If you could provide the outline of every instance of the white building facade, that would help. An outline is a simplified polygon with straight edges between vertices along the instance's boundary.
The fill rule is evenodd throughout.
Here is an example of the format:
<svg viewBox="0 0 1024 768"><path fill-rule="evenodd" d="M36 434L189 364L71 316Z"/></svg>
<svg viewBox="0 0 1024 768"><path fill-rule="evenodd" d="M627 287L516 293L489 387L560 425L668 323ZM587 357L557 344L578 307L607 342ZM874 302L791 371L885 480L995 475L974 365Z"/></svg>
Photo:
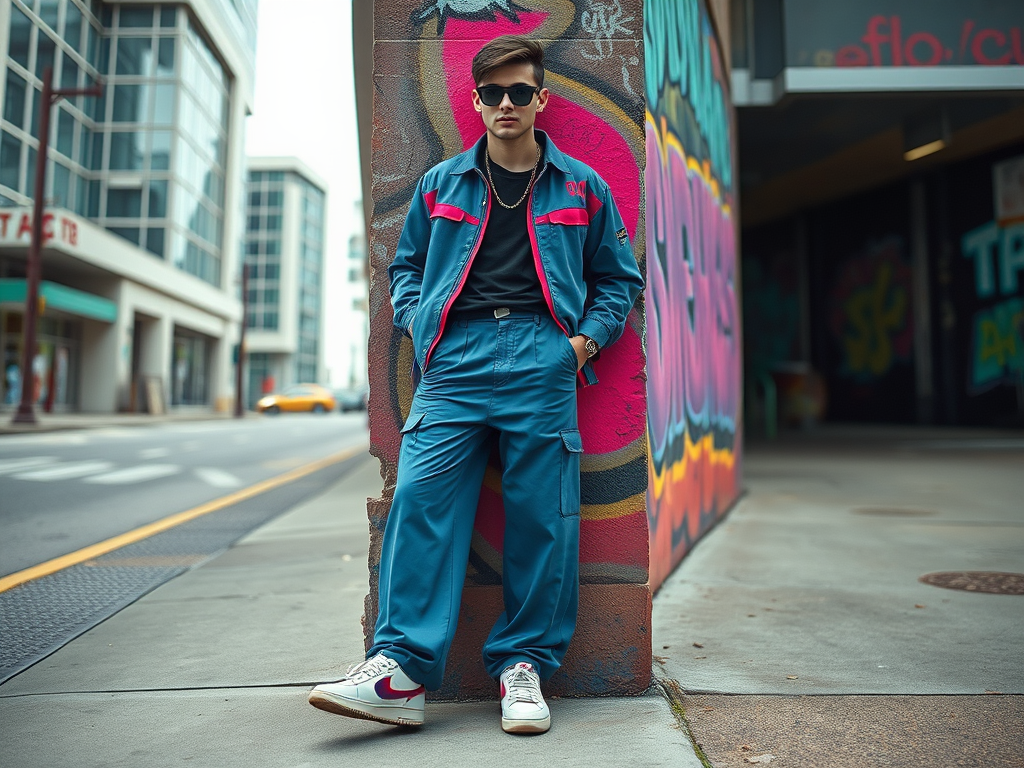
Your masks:
<svg viewBox="0 0 1024 768"><path fill-rule="evenodd" d="M344 339L346 368L341 373L343 386L355 389L366 387L368 380L368 348L369 326L368 293L368 266L365 234L360 230L349 237L345 263L340 333Z"/></svg>
<svg viewBox="0 0 1024 768"><path fill-rule="evenodd" d="M291 157L249 158L246 197L246 255L247 285L246 308L247 325L246 338L248 381L246 400L251 407L263 395L296 383L326 383L323 327L325 287L326 203L327 184L297 158Z"/></svg>
<svg viewBox="0 0 1024 768"><path fill-rule="evenodd" d="M0 341L4 363L3 407L14 408L23 383L31 382L37 402L46 409L91 412L194 408L228 410L234 398L234 359L242 314L240 295L245 173L244 126L253 102L256 0L190 0L178 3L130 3L77 0L7 0L0 5ZM103 96L63 98L52 108L42 258L42 306L33 371L28 378L20 371L26 266L38 146L39 97L45 69L52 68L54 88L85 88L98 78L104 83Z"/></svg>

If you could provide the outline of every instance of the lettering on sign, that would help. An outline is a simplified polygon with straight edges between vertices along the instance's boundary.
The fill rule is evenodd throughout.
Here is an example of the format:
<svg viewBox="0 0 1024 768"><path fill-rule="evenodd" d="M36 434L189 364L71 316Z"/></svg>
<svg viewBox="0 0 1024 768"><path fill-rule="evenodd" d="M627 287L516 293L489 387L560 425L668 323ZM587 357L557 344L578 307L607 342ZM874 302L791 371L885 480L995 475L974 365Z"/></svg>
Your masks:
<svg viewBox="0 0 1024 768"><path fill-rule="evenodd" d="M32 222L32 214L27 212L0 212L0 241L7 243L19 243L27 245L31 242ZM42 228L42 244L45 245L54 239L71 246L78 246L78 225L76 221L67 217L45 212L43 217Z"/></svg>
<svg viewBox="0 0 1024 768"><path fill-rule="evenodd" d="M865 31L859 42L840 47L834 54L834 65L840 67L892 66L897 67L908 66L917 67L947 64L993 66L1024 65L1024 42L1021 28L1015 26L1005 30L993 28L977 28L973 19L965 19L962 24L958 41L943 40L932 31L905 28L901 15L874 15L868 19ZM828 65L828 51L819 52L817 63Z"/></svg>

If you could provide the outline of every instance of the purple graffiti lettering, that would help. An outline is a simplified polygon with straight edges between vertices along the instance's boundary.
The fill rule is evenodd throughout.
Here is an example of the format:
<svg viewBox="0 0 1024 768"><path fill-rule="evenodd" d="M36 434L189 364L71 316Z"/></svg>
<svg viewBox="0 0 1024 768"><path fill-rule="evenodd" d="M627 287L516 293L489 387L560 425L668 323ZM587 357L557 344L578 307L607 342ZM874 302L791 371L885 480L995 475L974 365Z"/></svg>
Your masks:
<svg viewBox="0 0 1024 768"><path fill-rule="evenodd" d="M668 142L663 161L656 129L649 123L647 176L648 322L649 419L652 453L656 467L680 459L682 438L689 429L692 439L712 431L734 433L740 400L740 355L737 313L735 231L730 210L717 198L701 171L687 166L686 158L676 142Z"/></svg>

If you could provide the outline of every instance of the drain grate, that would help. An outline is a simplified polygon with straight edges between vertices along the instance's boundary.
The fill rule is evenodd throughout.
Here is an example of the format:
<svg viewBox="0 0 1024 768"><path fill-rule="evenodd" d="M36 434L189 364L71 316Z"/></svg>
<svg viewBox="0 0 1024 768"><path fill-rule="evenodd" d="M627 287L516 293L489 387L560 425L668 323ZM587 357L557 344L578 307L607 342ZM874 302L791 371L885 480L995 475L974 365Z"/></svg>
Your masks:
<svg viewBox="0 0 1024 768"><path fill-rule="evenodd" d="M970 571L962 572L938 572L924 575L919 578L920 582L943 588L985 593L1009 595L1024 595L1024 574L1003 572Z"/></svg>
<svg viewBox="0 0 1024 768"><path fill-rule="evenodd" d="M885 507L861 507L851 510L855 514L873 516L898 517L912 517L929 516L937 514L935 511L929 510L911 508Z"/></svg>

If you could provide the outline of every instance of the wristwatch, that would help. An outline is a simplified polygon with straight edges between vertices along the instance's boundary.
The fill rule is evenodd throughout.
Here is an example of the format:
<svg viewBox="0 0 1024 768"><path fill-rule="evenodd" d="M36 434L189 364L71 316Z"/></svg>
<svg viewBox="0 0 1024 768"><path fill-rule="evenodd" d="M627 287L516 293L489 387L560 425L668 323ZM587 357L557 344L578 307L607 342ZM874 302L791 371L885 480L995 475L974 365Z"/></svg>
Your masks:
<svg viewBox="0 0 1024 768"><path fill-rule="evenodd" d="M588 337L584 336L585 340L585 347L587 354L588 359L592 358L597 355L600 349L597 343L592 339Z"/></svg>

